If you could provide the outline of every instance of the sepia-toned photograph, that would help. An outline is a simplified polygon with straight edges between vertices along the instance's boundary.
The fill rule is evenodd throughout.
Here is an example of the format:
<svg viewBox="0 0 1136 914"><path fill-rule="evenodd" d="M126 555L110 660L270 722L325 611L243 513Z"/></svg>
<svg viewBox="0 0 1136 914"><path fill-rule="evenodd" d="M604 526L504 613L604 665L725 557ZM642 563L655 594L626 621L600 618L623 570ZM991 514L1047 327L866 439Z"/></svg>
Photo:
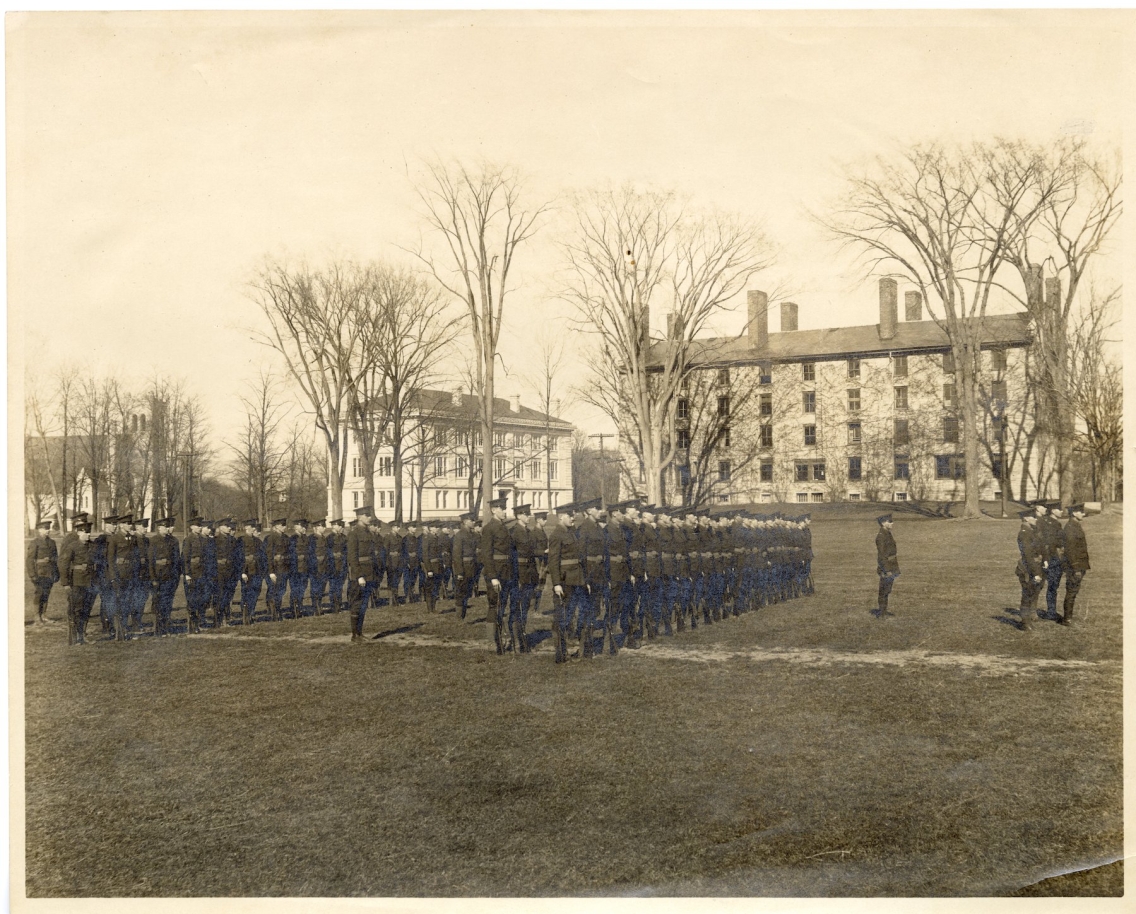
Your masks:
<svg viewBox="0 0 1136 914"><path fill-rule="evenodd" d="M6 13L11 904L21 909L211 899L384 907L514 899L672 899L671 904L868 899L1115 899L1124 896L1123 562L1124 430L1124 127L1132 128L1132 11L454 11Z"/></svg>

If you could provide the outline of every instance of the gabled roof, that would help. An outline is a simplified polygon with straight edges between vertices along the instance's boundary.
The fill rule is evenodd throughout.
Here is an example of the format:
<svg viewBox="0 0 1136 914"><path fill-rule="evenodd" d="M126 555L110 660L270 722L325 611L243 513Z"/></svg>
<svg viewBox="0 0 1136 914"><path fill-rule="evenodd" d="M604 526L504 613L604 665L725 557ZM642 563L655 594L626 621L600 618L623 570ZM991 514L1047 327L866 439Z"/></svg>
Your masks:
<svg viewBox="0 0 1136 914"><path fill-rule="evenodd" d="M479 404L479 397L465 393L460 394L460 406L454 405L455 392L431 389L424 389L417 392L414 397L415 406L425 413L435 415L441 418L448 416L468 416L476 414ZM494 397L494 412L495 420L502 423L513 421L520 421L530 424L550 425L569 432L573 428L570 423L521 404L519 411L512 411L510 399Z"/></svg>
<svg viewBox="0 0 1136 914"><path fill-rule="evenodd" d="M879 325L869 325L793 331L770 332L766 347L752 347L749 336L697 339L691 342L691 362L703 366L828 359L885 356L892 353L912 353L946 351L949 347L948 334L934 321L897 322L895 336L887 340L880 339ZM1028 314L987 315L983 320L982 347L987 348L1028 346L1031 342ZM660 364L667 341L652 344L651 364Z"/></svg>

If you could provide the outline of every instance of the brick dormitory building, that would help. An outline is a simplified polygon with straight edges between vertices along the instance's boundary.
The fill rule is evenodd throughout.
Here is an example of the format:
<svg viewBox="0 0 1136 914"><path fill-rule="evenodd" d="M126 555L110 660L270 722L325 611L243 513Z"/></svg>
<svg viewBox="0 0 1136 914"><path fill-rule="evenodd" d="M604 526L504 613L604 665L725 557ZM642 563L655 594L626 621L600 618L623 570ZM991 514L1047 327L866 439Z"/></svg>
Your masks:
<svg viewBox="0 0 1136 914"><path fill-rule="evenodd" d="M981 466L965 467L951 353L945 330L924 315L920 292L907 290L900 321L897 282L888 277L879 281L879 322L873 325L798 330L798 304L786 302L780 305L780 332L769 332L769 303L765 292L749 291L746 332L737 337L698 339L693 342L693 369L683 381L675 419L676 461L664 472L668 503L677 503L684 473L705 473L711 503L962 500L965 473L980 473L980 498L1001 497L1000 462L1007 453L1009 495L1017 493L1030 449L1015 449L1031 423L1025 390L1025 360L1031 338L1025 313L989 315L982 319L980 393ZM728 427L707 461L690 459L699 449L698 436L714 425ZM1005 441L1000 440L998 416L1005 417Z"/></svg>

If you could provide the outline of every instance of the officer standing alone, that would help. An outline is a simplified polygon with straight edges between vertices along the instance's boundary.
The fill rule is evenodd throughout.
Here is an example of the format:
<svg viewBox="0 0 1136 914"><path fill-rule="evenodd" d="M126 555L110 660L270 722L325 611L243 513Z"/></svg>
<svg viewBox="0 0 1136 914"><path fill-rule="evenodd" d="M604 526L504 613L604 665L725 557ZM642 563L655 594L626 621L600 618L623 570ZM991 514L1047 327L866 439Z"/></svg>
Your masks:
<svg viewBox="0 0 1136 914"><path fill-rule="evenodd" d="M878 603L878 616L881 618L894 615L888 608L889 597L895 581L900 573L897 555L897 547L892 532L892 516L888 514L876 518L880 528L876 538L877 558L877 571L879 578Z"/></svg>

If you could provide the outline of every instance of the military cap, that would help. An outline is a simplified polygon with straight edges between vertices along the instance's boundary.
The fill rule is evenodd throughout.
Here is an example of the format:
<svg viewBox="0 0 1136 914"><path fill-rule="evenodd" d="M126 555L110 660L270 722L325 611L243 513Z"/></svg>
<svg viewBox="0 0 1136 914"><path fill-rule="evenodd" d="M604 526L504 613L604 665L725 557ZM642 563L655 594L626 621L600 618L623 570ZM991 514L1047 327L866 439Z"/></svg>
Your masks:
<svg viewBox="0 0 1136 914"><path fill-rule="evenodd" d="M73 529L77 532L91 532L93 525L90 520L85 519L73 524Z"/></svg>
<svg viewBox="0 0 1136 914"><path fill-rule="evenodd" d="M568 504L556 506L553 510L556 514L560 515L573 513L579 509L575 503L568 503Z"/></svg>
<svg viewBox="0 0 1136 914"><path fill-rule="evenodd" d="M251 518L243 521L241 526L257 526L259 522L257 518Z"/></svg>
<svg viewBox="0 0 1136 914"><path fill-rule="evenodd" d="M279 518L271 521L271 526L287 526L287 518Z"/></svg>
<svg viewBox="0 0 1136 914"><path fill-rule="evenodd" d="M128 524L133 523L133 514L125 514L116 517L114 521L116 523L124 523Z"/></svg>
<svg viewBox="0 0 1136 914"><path fill-rule="evenodd" d="M49 529L53 526L53 521L49 519L47 520L43 520L36 524L36 529Z"/></svg>
<svg viewBox="0 0 1136 914"><path fill-rule="evenodd" d="M334 518L329 521L330 525L339 527L343 527L345 524L343 518Z"/></svg>
<svg viewBox="0 0 1136 914"><path fill-rule="evenodd" d="M77 512L72 515L72 521L81 522L87 520L89 516L88 512Z"/></svg>
<svg viewBox="0 0 1136 914"><path fill-rule="evenodd" d="M373 505L366 505L355 509L355 513L356 517L361 517L365 516L374 517L374 510Z"/></svg>
<svg viewBox="0 0 1136 914"><path fill-rule="evenodd" d="M150 518L141 518L134 522L136 526L140 526L144 529L149 529L150 523Z"/></svg>
<svg viewBox="0 0 1136 914"><path fill-rule="evenodd" d="M1084 503L1074 505L1070 506L1069 511L1070 515L1080 513L1078 514L1085 515L1086 513L1086 509Z"/></svg>
<svg viewBox="0 0 1136 914"><path fill-rule="evenodd" d="M507 496L491 500L489 503L490 508L501 509L505 509L507 501Z"/></svg>
<svg viewBox="0 0 1136 914"><path fill-rule="evenodd" d="M1033 503L1032 507L1035 511L1039 512L1043 512L1048 510L1048 504L1044 501L1037 501Z"/></svg>
<svg viewBox="0 0 1136 914"><path fill-rule="evenodd" d="M531 515L531 504L526 504L524 505L518 505L514 507L514 516Z"/></svg>
<svg viewBox="0 0 1136 914"><path fill-rule="evenodd" d="M598 498L593 499L577 503L577 510L581 511L596 510L602 510L602 500Z"/></svg>
<svg viewBox="0 0 1136 914"><path fill-rule="evenodd" d="M877 523L881 525L885 523L892 522L892 515L889 513L877 517Z"/></svg>
<svg viewBox="0 0 1136 914"><path fill-rule="evenodd" d="M154 528L163 527L168 527L172 528L175 524L175 517L164 517L166 518L161 518L154 521Z"/></svg>
<svg viewBox="0 0 1136 914"><path fill-rule="evenodd" d="M638 498L636 498L608 505L608 512L625 510L630 507L634 507L639 505L642 500Z"/></svg>
<svg viewBox="0 0 1136 914"><path fill-rule="evenodd" d="M1024 520L1027 519L1036 519L1036 515L1032 508L1019 512L1019 517Z"/></svg>
<svg viewBox="0 0 1136 914"><path fill-rule="evenodd" d="M532 516L537 520L546 520L548 516L548 511L539 512Z"/></svg>
<svg viewBox="0 0 1136 914"><path fill-rule="evenodd" d="M476 520L477 515L473 512L469 512L459 516L458 521L472 521Z"/></svg>

